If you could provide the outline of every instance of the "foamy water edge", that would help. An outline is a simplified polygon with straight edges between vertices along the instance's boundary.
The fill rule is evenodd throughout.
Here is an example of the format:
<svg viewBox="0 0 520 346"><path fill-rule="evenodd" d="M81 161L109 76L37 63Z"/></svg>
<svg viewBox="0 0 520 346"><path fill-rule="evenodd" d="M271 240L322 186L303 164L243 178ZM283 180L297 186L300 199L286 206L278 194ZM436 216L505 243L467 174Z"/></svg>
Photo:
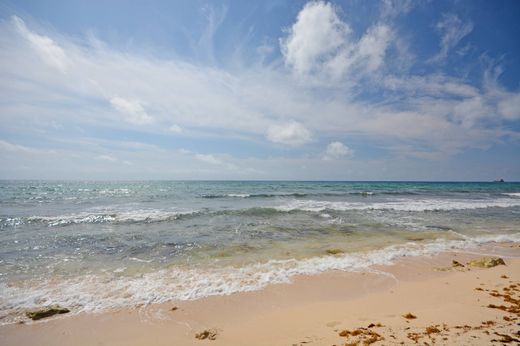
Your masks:
<svg viewBox="0 0 520 346"><path fill-rule="evenodd" d="M475 248L483 244L497 242L520 242L520 233L471 237L465 236L459 240L438 239L432 242L420 244L413 242L391 246L378 250L340 255L316 257L300 260L273 260L263 263L245 266L240 268L226 267L198 269L175 268L158 270L135 277L121 277L114 273L103 275L88 275L56 282L50 279L27 282L19 286L15 286L0 282L0 309L6 314L15 316L27 309L50 304L58 304L71 308L73 313L86 312L97 312L139 305L155 304L175 300L192 300L217 295L222 295L259 290L271 284L290 283L293 277L299 275L314 275L332 270L351 271L364 271L375 265L391 265L396 259L406 257L430 256L444 252ZM16 318L4 320L1 324L8 324L16 322Z"/></svg>

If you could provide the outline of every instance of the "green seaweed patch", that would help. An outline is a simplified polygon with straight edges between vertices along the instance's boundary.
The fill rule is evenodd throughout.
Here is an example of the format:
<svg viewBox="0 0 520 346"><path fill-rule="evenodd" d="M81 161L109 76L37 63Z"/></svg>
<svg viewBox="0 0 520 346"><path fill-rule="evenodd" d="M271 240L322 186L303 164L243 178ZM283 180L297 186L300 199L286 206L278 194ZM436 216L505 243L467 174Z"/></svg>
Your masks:
<svg viewBox="0 0 520 346"><path fill-rule="evenodd" d="M483 258L472 260L467 262L467 265L483 268L491 268L500 265L506 265L503 259L498 257L492 258L494 257L481 257Z"/></svg>
<svg viewBox="0 0 520 346"><path fill-rule="evenodd" d="M330 255L335 255L344 253L345 252L341 249L337 248L332 248L334 249L330 249L326 250L326 253Z"/></svg>
<svg viewBox="0 0 520 346"><path fill-rule="evenodd" d="M415 319L418 317L414 315L413 314L409 312L406 314L402 315L402 317L404 317L406 319Z"/></svg>
<svg viewBox="0 0 520 346"><path fill-rule="evenodd" d="M57 305L52 305L40 308L33 310L27 311L26 314L27 317L33 320L37 320L48 317L58 314L62 314L70 312L70 310L66 308L60 307L62 306L55 304Z"/></svg>
<svg viewBox="0 0 520 346"><path fill-rule="evenodd" d="M216 340L218 333L219 332L215 329L208 329L196 334L195 333L195 338L199 339L200 340Z"/></svg>
<svg viewBox="0 0 520 346"><path fill-rule="evenodd" d="M423 241L427 238L421 237L405 237L406 240L411 241L416 241L418 242Z"/></svg>
<svg viewBox="0 0 520 346"><path fill-rule="evenodd" d="M339 332L338 335L342 337L349 338L354 337L358 339L351 342L344 344L347 345L358 345L360 342L364 345L370 345L377 342L384 340L384 337L378 333L370 329L364 328L359 328L351 331L349 330L344 330Z"/></svg>
<svg viewBox="0 0 520 346"><path fill-rule="evenodd" d="M462 267L463 269L464 265L459 262L455 260L452 260L452 267Z"/></svg>

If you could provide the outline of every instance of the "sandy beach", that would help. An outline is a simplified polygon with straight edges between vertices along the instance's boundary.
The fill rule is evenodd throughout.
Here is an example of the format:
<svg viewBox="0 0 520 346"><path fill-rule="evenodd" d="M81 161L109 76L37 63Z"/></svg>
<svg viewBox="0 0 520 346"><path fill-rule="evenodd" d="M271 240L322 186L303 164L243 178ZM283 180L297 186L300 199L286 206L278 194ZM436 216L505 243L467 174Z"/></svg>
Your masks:
<svg viewBox="0 0 520 346"><path fill-rule="evenodd" d="M446 252L433 257L404 258L389 266L374 267L363 273L332 271L320 275L296 277L293 283L272 285L263 290L194 300L124 309L116 311L53 317L34 322L0 326L0 344L5 345L274 345L358 345L426 344L467 345L518 344L520 339L518 321L520 314L520 246L508 243L479 248L476 252ZM467 265L468 261L498 254L504 259L506 265L483 268Z"/></svg>
<svg viewBox="0 0 520 346"><path fill-rule="evenodd" d="M0 0L0 346L130 346L213 345L217 346L520 345L520 0L483 1L339 0L100 1Z"/></svg>
<svg viewBox="0 0 520 346"><path fill-rule="evenodd" d="M213 345L217 346L520 345L520 16L520 0L485 1L337 0L102 1L0 0L0 346L130 346Z"/></svg>

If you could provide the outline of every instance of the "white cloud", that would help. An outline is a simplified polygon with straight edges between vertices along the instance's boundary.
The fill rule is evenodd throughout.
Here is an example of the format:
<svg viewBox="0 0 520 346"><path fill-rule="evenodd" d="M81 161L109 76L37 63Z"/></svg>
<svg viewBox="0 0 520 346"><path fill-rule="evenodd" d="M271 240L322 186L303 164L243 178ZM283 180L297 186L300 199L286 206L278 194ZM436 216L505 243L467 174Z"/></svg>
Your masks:
<svg viewBox="0 0 520 346"><path fill-rule="evenodd" d="M17 153L28 154L37 153L38 151L39 150L20 145L11 143L3 140L0 140L0 151L4 151Z"/></svg>
<svg viewBox="0 0 520 346"><path fill-rule="evenodd" d="M203 154L194 152L190 150L184 149L179 149L177 152L187 158L196 160L196 161L215 166L219 166L221 168L226 168L229 170L233 170L238 168L233 162L228 162L227 163L228 159L232 159L232 157L228 155L221 155L217 156L212 154Z"/></svg>
<svg viewBox="0 0 520 346"><path fill-rule="evenodd" d="M182 148L178 150L179 153L184 155L188 155L193 153L192 151L187 149Z"/></svg>
<svg viewBox="0 0 520 346"><path fill-rule="evenodd" d="M336 142L331 142L327 147L325 153L323 157L324 160L330 160L339 159L343 157L348 157L353 155L353 150L349 148L342 143L338 141L334 141Z"/></svg>
<svg viewBox="0 0 520 346"><path fill-rule="evenodd" d="M379 24L370 28L367 32L361 39L356 50L356 60L366 60L366 67L369 72L372 72L376 70L383 64L385 53L391 38L391 30L387 25Z"/></svg>
<svg viewBox="0 0 520 346"><path fill-rule="evenodd" d="M116 158L113 156L105 154L101 155L99 155L95 157L96 159L104 161L114 162L118 161L117 158Z"/></svg>
<svg viewBox="0 0 520 346"><path fill-rule="evenodd" d="M381 17L386 18L391 18L396 17L400 15L405 14L411 11L418 1L408 0L382 0L381 5L380 11L381 13Z"/></svg>
<svg viewBox="0 0 520 346"><path fill-rule="evenodd" d="M353 38L352 31L349 25L340 19L336 8L329 3L319 2L310 2L299 12L296 22L287 31L287 36L279 41L286 65L290 66L299 77L304 77L312 75L312 80L320 79L335 82L339 82L347 73L351 79L359 79L374 72L383 65L386 51L393 37L391 28L387 24L377 23L369 28L363 36L357 41Z"/></svg>
<svg viewBox="0 0 520 346"><path fill-rule="evenodd" d="M440 62L446 59L450 50L457 46L459 42L473 30L473 24L469 21L464 22L457 16L453 14L445 14L436 26L437 29L442 35L440 46L440 50L434 57L429 60L432 62Z"/></svg>
<svg viewBox="0 0 520 346"><path fill-rule="evenodd" d="M23 20L14 15L11 19L19 33L25 38L38 53L41 58L49 65L65 73L69 65L69 61L63 49L55 42L50 38L46 36L36 34L28 30Z"/></svg>
<svg viewBox="0 0 520 346"><path fill-rule="evenodd" d="M354 136L368 143L385 143L385 148L411 156L410 143L428 153L448 155L470 148L486 148L503 139L519 136L514 130L504 130L503 122L518 119L518 93L505 91L496 85L479 87L459 78L436 74L418 75L389 73L385 57L397 34L389 23L376 23L356 40L353 33L343 32L337 49L307 48L307 43L295 46L292 57L300 69L320 72L316 78L326 77L333 80L338 76L353 83L359 89L368 89L385 96L375 102L358 98L351 86L340 83L326 85L324 90L317 84L305 83L287 73L287 68L274 64L269 66L255 65L247 69L225 70L172 59L153 58L115 50L108 45L98 44L94 46L74 40L26 30L31 34L48 38L63 51L68 65L67 73L56 73L42 57L42 53L27 43L25 34L18 30L15 21L0 21L0 118L5 133L18 133L23 129L30 135L53 134L56 130L51 124L58 123L65 129L107 128L119 131L140 131L148 136L190 128L185 135L198 139L225 137L255 143L262 135L270 142L296 147L320 138L342 138ZM301 11L311 11L317 6L334 22L340 21L338 12L331 4L311 3ZM287 43L296 37L304 39L306 31L294 25L282 42ZM226 168L232 161L220 154L206 159L206 163L221 161L226 163L211 169ZM175 152L185 160L192 160L191 169L199 169L203 158ZM146 156L126 157L117 153L120 162L131 161L137 167ZM165 149L158 145L141 151L158 152ZM372 73L377 77L373 82L359 79ZM86 157L95 157L103 148L96 148ZM337 24L345 31L349 24Z"/></svg>
<svg viewBox="0 0 520 346"><path fill-rule="evenodd" d="M149 124L153 122L153 118L147 114L140 102L137 100L131 100L123 98L117 96L110 99L110 102L113 108L125 115L125 120L133 124L140 125Z"/></svg>
<svg viewBox="0 0 520 346"><path fill-rule="evenodd" d="M180 125L174 124L172 125L167 129L170 131L170 132L178 134L183 132L183 131L182 127L178 126Z"/></svg>
<svg viewBox="0 0 520 346"><path fill-rule="evenodd" d="M498 108L499 112L503 115L505 119L509 120L513 120L520 119L520 93L504 93L504 95L498 104Z"/></svg>
<svg viewBox="0 0 520 346"><path fill-rule="evenodd" d="M337 55L340 48L346 43L347 37L351 30L338 16L335 9L330 3L320 2L308 2L299 13L296 21L288 31L288 36L280 42L281 48L287 64L293 67L296 72L300 74L306 74L315 71L317 67L325 61L329 61Z"/></svg>
<svg viewBox="0 0 520 346"><path fill-rule="evenodd" d="M409 93L416 96L419 95L426 95L438 97L450 96L463 97L474 97L479 95L480 93L478 89L462 81L439 74L431 74L433 75L404 77L398 77L394 75L387 75L382 81L385 88L389 90Z"/></svg>
<svg viewBox="0 0 520 346"><path fill-rule="evenodd" d="M200 161L203 162L215 165L219 165L223 164L223 162L214 156L210 154L195 154L195 158Z"/></svg>
<svg viewBox="0 0 520 346"><path fill-rule="evenodd" d="M276 124L269 127L266 134L267 138L272 142L286 145L291 146L299 146L307 143L312 140L312 136L309 130L299 123L294 121L288 123Z"/></svg>
<svg viewBox="0 0 520 346"><path fill-rule="evenodd" d="M214 38L215 34L225 19L227 12L227 7L224 6L220 7L216 7L209 5L201 7L201 11L204 16L206 21L206 25L197 43L196 51L200 54L201 53L205 55L201 57L205 59L212 63L213 63L215 59L214 54Z"/></svg>

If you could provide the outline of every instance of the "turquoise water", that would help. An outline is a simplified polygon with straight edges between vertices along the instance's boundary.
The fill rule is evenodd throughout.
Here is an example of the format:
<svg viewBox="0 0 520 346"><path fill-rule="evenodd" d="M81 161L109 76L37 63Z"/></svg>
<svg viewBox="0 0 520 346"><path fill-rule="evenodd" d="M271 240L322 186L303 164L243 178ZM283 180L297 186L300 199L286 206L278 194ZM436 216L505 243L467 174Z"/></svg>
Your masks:
<svg viewBox="0 0 520 346"><path fill-rule="evenodd" d="M0 308L7 318L25 308L46 303L61 303L80 311L166 301L170 299L187 299L257 289L274 282L287 282L295 274L312 274L332 269L358 270L376 263L387 263L402 255L427 254L451 248L461 248L497 240L520 241L520 183L428 183L406 182L193 182L161 181L111 182L0 181ZM334 249L343 253L330 256L327 251Z"/></svg>

